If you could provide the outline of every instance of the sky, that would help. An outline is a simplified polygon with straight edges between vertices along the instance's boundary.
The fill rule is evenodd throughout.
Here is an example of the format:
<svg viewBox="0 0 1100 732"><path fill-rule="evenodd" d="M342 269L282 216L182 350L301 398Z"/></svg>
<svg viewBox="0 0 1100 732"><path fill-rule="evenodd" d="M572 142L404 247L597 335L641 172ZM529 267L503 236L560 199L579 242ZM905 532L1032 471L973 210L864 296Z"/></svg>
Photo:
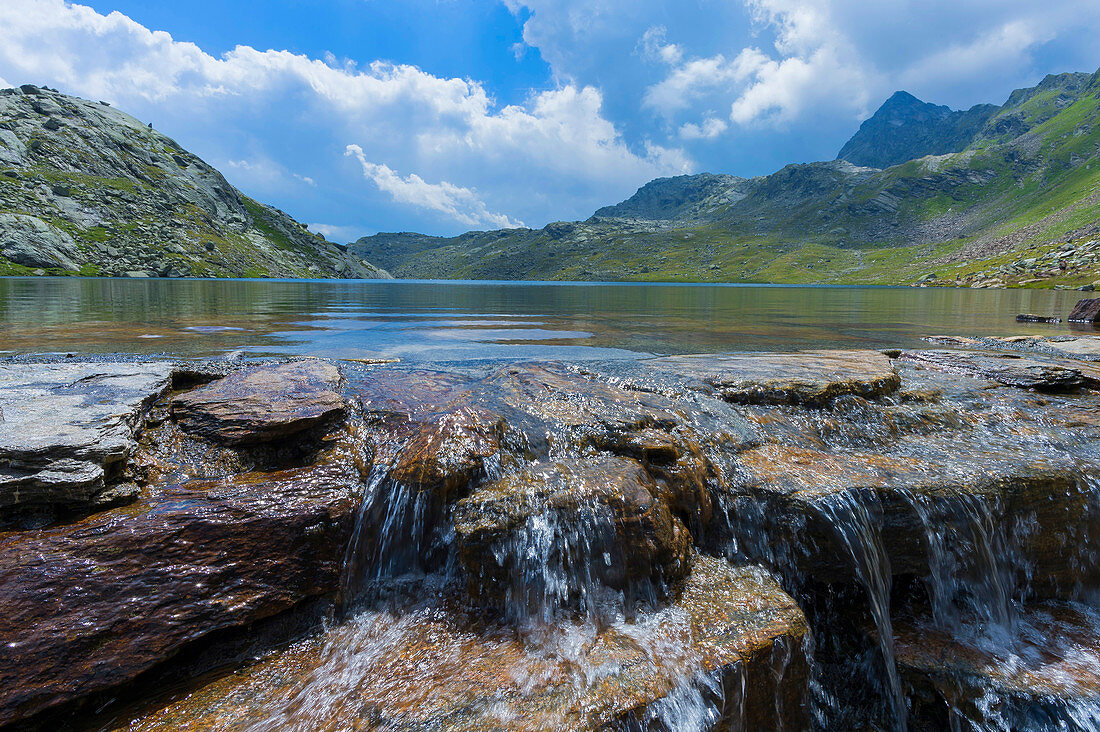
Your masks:
<svg viewBox="0 0 1100 732"><path fill-rule="evenodd" d="M335 242L381 231L416 231L438 235L587 218L596 208L623 200L652 178L709 171L747 176L766 175L790 163L831 159L867 116L896 89L954 108L1004 101L1013 88L1033 85L1049 73L1096 70L1100 63L1100 3L1095 0L136 0L0 0L0 87L32 83L109 103L153 125L211 164L248 195L281 208Z"/></svg>

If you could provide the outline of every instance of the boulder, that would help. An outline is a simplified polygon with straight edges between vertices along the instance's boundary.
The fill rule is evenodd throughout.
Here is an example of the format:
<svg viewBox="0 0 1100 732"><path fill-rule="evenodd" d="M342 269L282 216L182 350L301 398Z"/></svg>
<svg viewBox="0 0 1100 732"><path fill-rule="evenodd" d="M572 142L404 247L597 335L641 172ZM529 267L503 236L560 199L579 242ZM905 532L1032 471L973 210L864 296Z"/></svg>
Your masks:
<svg viewBox="0 0 1100 732"><path fill-rule="evenodd" d="M75 242L69 234L48 224L41 219L30 215L7 213L0 213L0 255L11 261L28 267L55 268L67 270L79 270L82 256Z"/></svg>
<svg viewBox="0 0 1100 732"><path fill-rule="evenodd" d="M135 434L142 427L148 407L169 389L173 365L166 363L69 363L61 364L0 364L0 510L40 506L58 506L75 510L90 508L102 499L105 488L124 479L128 460L136 445Z"/></svg>
<svg viewBox="0 0 1100 732"><path fill-rule="evenodd" d="M563 605L591 605L600 586L624 592L633 600L665 597L674 592L690 569L691 536L659 496L658 487L638 463L620 458L601 456L567 462L535 463L522 472L482 486L454 505L453 518L461 560L472 596L489 599L522 616L530 612L551 613Z"/></svg>
<svg viewBox="0 0 1100 732"><path fill-rule="evenodd" d="M346 405L336 390L341 378L338 370L333 364L318 360L304 360L243 370L231 374L220 380L176 396L171 402L171 414L185 431L227 444L243 444L271 441L329 424L345 415Z"/></svg>
<svg viewBox="0 0 1100 732"><path fill-rule="evenodd" d="M249 729L396 729L468 732L491 730L585 732L597 730L678 728L690 720L709 722L714 730L810 729L808 631L802 611L768 574L756 567L734 567L719 559L697 556L680 598L668 608L601 627L575 627L565 648L520 634L509 626L483 620L478 611L448 597L436 597L401 609L400 613L370 612L330 631L324 640L300 643L227 677L211 680L132 719L125 728L134 732L165 732L185 726L240 732Z"/></svg>
<svg viewBox="0 0 1100 732"><path fill-rule="evenodd" d="M128 507L102 512L77 522L48 529L0 534L0 726L132 681L191 644L221 629L238 628L291 609L308 598L337 592L341 565L358 504L358 482L348 465L330 464L272 474L248 474L218 481L187 483L157 492Z"/></svg>
<svg viewBox="0 0 1100 732"><path fill-rule="evenodd" d="M871 397L892 393L901 383L888 357L877 351L861 350L835 350L791 353L697 355L659 358L648 362L656 369L675 373L690 379L689 385L732 403L799 404L816 407L838 396L849 394Z"/></svg>
<svg viewBox="0 0 1100 732"><path fill-rule="evenodd" d="M1069 322L1080 323L1096 323L1100 322L1100 298L1092 298L1090 299L1082 299L1073 308L1068 318Z"/></svg>

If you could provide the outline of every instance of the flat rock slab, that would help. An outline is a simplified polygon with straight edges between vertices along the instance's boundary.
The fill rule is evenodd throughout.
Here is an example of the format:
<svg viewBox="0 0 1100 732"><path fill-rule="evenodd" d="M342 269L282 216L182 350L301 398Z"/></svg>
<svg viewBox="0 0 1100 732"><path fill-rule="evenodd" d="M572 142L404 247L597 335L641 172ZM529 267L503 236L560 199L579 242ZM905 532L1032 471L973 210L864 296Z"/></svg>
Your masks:
<svg viewBox="0 0 1100 732"><path fill-rule="evenodd" d="M1055 603L1029 606L1016 621L1012 634L1001 628L984 635L979 625L967 626L952 634L924 620L907 619L895 624L895 647L899 670L906 682L915 724L922 724L921 729L948 728L937 723L949 721L948 710L955 716L953 727L965 729L1096 729L1100 722L1100 620L1094 612L1078 605Z"/></svg>
<svg viewBox="0 0 1100 732"><path fill-rule="evenodd" d="M695 355L658 358L647 362L655 368L690 378L705 391L726 401L737 403L821 405L838 396L852 394L864 397L874 397L892 392L900 386L900 380L889 358L878 351L864 350L835 350L791 353Z"/></svg>
<svg viewBox="0 0 1100 732"><path fill-rule="evenodd" d="M1081 369L1034 358L1003 354L998 355L973 353L957 351L905 351L898 357L902 360L934 370L988 380L1009 386L1045 390L1064 390L1077 388L1086 384Z"/></svg>
<svg viewBox="0 0 1100 732"><path fill-rule="evenodd" d="M171 363L69 363L61 364L0 364L0 509L39 505L58 505L75 509L89 506L122 469L135 444L135 434L143 422L147 408L169 388L172 371Z"/></svg>
<svg viewBox="0 0 1100 732"><path fill-rule="evenodd" d="M700 556L677 604L630 622L620 620L603 627L567 626L560 631L573 640L559 648L557 635L544 642L484 619L455 601L431 600L398 613L368 612L330 632L326 638L301 643L235 674L213 682L117 728L138 732L186 729L217 729L231 732L260 729L363 730L390 729L455 732L634 729L677 727L692 710L714 714L715 729L809 729L808 664L804 646L808 627L801 610L767 573L755 567L734 567L721 560ZM702 689L699 707L692 707L692 679L709 678L715 687Z"/></svg>
<svg viewBox="0 0 1100 732"><path fill-rule="evenodd" d="M177 396L172 400L171 414L185 431L228 444L258 443L287 437L339 418L346 412L345 402L335 390L341 378L336 365L316 359L254 368L235 372L217 381Z"/></svg>
<svg viewBox="0 0 1100 732"><path fill-rule="evenodd" d="M129 682L195 640L218 630L242 626L292 608L304 599L337 591L344 552L358 505L358 482L348 465L334 464L272 474L249 474L218 481L186 483L125 507L102 512L75 523L42 530L0 533L0 726L64 703Z"/></svg>

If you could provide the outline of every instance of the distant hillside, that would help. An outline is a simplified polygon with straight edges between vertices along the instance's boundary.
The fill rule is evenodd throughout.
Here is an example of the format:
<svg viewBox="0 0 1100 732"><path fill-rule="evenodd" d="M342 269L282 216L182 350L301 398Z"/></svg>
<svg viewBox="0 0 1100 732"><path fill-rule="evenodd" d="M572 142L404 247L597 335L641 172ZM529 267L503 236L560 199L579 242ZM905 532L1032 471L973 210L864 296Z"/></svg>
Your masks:
<svg viewBox="0 0 1100 732"><path fill-rule="evenodd" d="M26 84L18 89L0 89L0 275L63 274L135 276L296 277L387 278L387 273L311 232L283 212L250 199L228 184L219 172L169 138L104 103L84 100Z"/></svg>
<svg viewBox="0 0 1100 732"><path fill-rule="evenodd" d="M786 166L772 175L749 179L707 174L660 179L648 183L627 201L601 209L585 222L556 222L539 230L521 229L469 233L448 238L409 234L379 234L356 241L349 249L402 277L428 278L783 282L788 283L965 284L1082 287L1100 279L1100 72L1049 76L1034 88L1016 90L1001 107L979 106L963 113L926 104L905 93L896 94L848 141L837 161ZM917 156L879 170L877 166L907 156Z"/></svg>

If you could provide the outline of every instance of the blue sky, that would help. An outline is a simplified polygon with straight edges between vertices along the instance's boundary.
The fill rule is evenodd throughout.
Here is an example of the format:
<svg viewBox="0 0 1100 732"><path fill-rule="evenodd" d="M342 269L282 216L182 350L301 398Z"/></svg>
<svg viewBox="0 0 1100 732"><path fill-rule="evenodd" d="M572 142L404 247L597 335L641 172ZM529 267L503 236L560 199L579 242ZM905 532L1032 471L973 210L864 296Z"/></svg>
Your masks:
<svg viewBox="0 0 1100 732"><path fill-rule="evenodd" d="M897 88L955 108L1004 100L1013 88L1034 84L1045 74L1100 66L1100 3L1090 0L684 0L279 0L160 2L153 0L4 0L0 5L0 85L36 83L112 103L155 126L213 164L246 193L285 210L338 242L376 231L412 230L438 234L584 218L598 207L623 199L652 177L707 171L749 176L769 173L790 162L830 159L863 119Z"/></svg>

